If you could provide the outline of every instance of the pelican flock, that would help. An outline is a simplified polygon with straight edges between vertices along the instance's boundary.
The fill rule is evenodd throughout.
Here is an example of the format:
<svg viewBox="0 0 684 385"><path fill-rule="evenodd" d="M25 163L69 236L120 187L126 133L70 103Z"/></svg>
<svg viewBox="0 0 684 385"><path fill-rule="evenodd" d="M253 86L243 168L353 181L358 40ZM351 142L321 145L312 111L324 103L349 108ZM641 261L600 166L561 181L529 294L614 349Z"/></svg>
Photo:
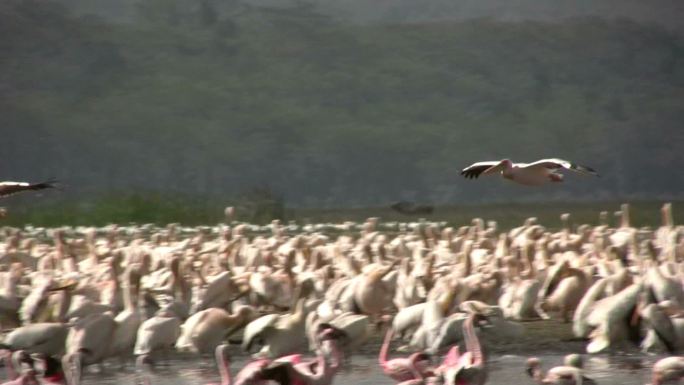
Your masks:
<svg viewBox="0 0 684 385"><path fill-rule="evenodd" d="M435 222L383 222L373 217L361 223L283 225L277 220L266 226L235 222L213 226L150 225L44 228L1 228L0 237L0 323L3 333L0 349L10 384L97 384L87 366L137 368L138 383L157 384L152 366L165 365L176 355L191 355L215 360L223 384L328 384L359 351L378 355L378 372L400 384L485 384L488 378L487 351L502 341L525 341L529 322L551 322L561 325L583 343L584 354L637 351L668 355L653 366L652 384L663 384L682 378L684 339L684 227L675 225L670 204L662 207L663 224L658 229L633 227L628 204L621 206L614 226L606 212L597 215L597 225L573 225L570 213L548 228L531 218L509 231L478 218L458 228ZM520 360L530 383L594 384L579 355L569 356L564 364L544 371L539 359ZM558 162L546 160L529 167L553 174ZM250 357L244 368L230 367L234 356ZM488 166L505 170L506 161ZM577 165L558 166L592 172ZM467 172L487 172L481 165ZM378 353L372 342L383 340Z"/></svg>

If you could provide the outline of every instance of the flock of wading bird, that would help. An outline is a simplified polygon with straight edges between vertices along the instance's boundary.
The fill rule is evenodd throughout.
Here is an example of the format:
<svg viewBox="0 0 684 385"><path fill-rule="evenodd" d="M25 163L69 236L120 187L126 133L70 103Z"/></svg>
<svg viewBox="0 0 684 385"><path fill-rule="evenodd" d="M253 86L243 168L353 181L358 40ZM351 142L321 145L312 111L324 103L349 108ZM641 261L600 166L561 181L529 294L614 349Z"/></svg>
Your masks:
<svg viewBox="0 0 684 385"><path fill-rule="evenodd" d="M352 354L376 332L387 329L379 354L380 369L398 384L484 384L487 379L486 357L481 341L520 338L526 331L521 321L555 318L571 324L576 337L587 340L587 353L633 350L674 354L684 346L684 227L674 226L670 203L662 206L663 225L656 230L630 225L628 205L622 205L617 225L611 227L608 212L601 212L599 225L570 226L570 214L562 214L562 230L553 232L529 218L523 225L506 232L498 229L496 223L477 219L457 229L425 221L415 223L379 222L376 217L359 224L280 225L258 226L233 222L234 209L226 208L227 225L188 228L173 224L161 229L153 225L129 226L4 229L0 235L0 325L5 335L1 346L10 384L80 384L84 367L112 360L123 366L135 362L137 383L152 384L151 366L174 350L214 356L222 384L330 384ZM562 181L561 168L596 175L594 170L554 158L527 164L506 161L477 163L461 171L467 178L496 173L517 183L534 185ZM593 384L584 374L581 355L570 354L562 365L543 372L538 358L527 359L526 373L539 384ZM652 385L676 382L684 376L684 357L670 356L654 364ZM233 377L230 367L230 343L238 344L254 358ZM52 182L37 184L0 182L0 195L52 187ZM393 341L402 345L394 358L388 358ZM438 364L431 358L443 354Z"/></svg>

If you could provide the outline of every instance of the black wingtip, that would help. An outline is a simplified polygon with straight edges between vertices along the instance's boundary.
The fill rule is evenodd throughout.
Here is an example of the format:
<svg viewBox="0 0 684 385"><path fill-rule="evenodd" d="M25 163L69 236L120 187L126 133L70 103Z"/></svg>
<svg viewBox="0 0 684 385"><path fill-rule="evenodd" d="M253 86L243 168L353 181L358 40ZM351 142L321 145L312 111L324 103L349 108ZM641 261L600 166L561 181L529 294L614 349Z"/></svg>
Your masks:
<svg viewBox="0 0 684 385"><path fill-rule="evenodd" d="M586 172L591 174L597 177L601 177L598 172L594 169L590 167L582 165L580 165L572 163L571 166L574 169L580 171Z"/></svg>
<svg viewBox="0 0 684 385"><path fill-rule="evenodd" d="M53 188L59 190L61 190L61 186L59 181L58 180L53 178L53 179L38 183L32 186L32 188L37 189L44 189Z"/></svg>

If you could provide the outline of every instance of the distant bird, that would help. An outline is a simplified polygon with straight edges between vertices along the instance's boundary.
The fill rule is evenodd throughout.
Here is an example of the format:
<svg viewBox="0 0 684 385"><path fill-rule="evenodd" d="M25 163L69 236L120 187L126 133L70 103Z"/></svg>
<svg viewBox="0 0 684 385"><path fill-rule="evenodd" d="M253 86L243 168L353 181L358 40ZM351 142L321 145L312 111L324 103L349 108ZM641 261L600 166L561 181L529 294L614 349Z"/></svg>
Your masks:
<svg viewBox="0 0 684 385"><path fill-rule="evenodd" d="M391 205L390 207L397 212L402 214L409 215L427 215L432 214L434 210L433 206L427 205L422 205L416 204L412 202L403 201L399 201Z"/></svg>
<svg viewBox="0 0 684 385"><path fill-rule="evenodd" d="M16 182L10 181L6 181L0 182L0 198L9 196L18 193L25 191L34 190L39 190L56 187L56 180L52 180L39 183Z"/></svg>
<svg viewBox="0 0 684 385"><path fill-rule="evenodd" d="M597 176L600 176L593 168L575 164L565 160L555 158L539 160L531 163L514 163L508 159L504 159L500 161L488 161L475 163L465 168L461 171L461 175L470 179L477 178L481 175L492 175L500 173L503 178L508 179L519 184L531 186L536 186L551 182L562 182L564 177L559 171L562 169L570 170L575 172Z"/></svg>

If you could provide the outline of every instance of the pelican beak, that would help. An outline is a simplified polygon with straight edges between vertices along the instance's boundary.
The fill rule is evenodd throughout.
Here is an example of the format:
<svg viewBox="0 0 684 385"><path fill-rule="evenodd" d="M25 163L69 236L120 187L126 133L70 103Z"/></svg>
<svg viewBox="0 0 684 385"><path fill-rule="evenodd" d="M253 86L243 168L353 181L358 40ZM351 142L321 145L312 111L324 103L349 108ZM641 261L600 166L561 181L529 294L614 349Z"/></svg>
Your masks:
<svg viewBox="0 0 684 385"><path fill-rule="evenodd" d="M50 292L65 290L69 290L74 288L78 285L78 281L77 281L73 279L68 279L70 280L66 280L63 282L59 282L54 286L47 290Z"/></svg>

